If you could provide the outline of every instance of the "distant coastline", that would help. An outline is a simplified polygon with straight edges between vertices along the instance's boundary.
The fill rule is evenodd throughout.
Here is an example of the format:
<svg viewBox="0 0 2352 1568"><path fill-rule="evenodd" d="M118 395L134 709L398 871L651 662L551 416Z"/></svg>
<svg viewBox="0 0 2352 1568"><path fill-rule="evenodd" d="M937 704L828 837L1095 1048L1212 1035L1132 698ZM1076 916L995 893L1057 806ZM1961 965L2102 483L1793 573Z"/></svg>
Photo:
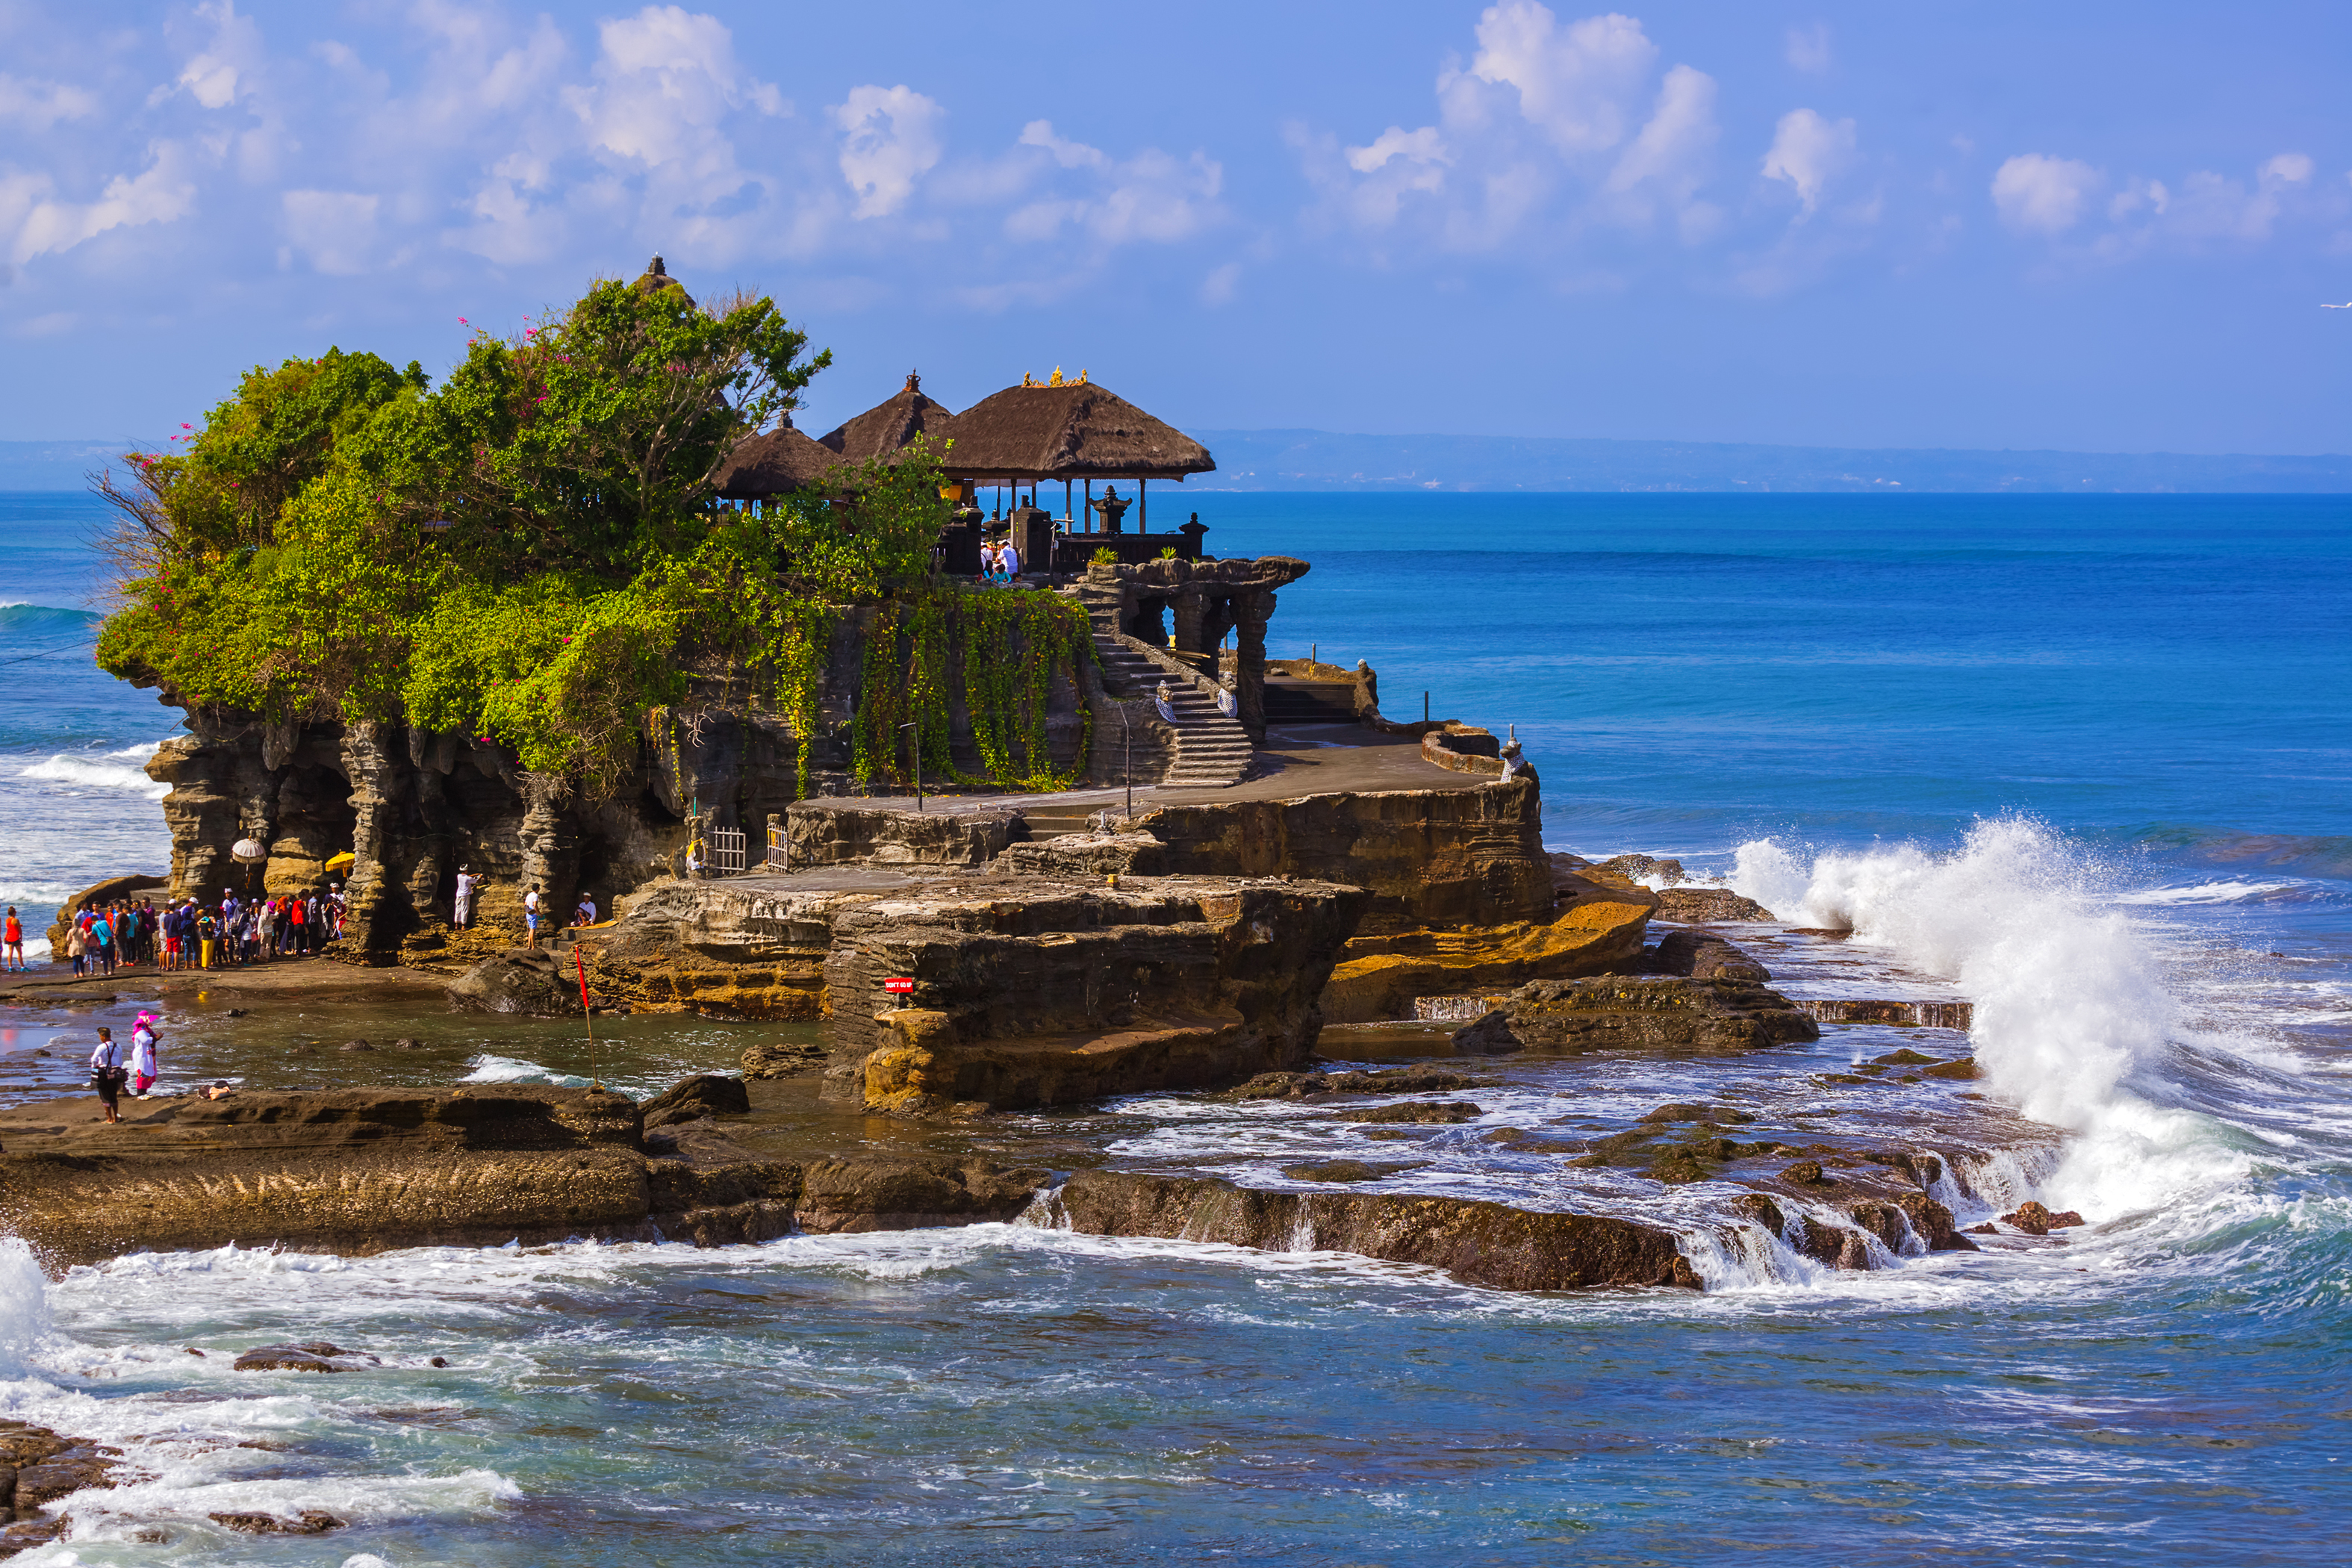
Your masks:
<svg viewBox="0 0 2352 1568"><path fill-rule="evenodd" d="M1427 435L1363 436L1306 430L1236 430L1194 429L1217 459L1216 472L1197 476L1186 488L1227 491L1505 492L2126 493L2352 493L2352 456L2124 454L1948 449L1854 448L1680 442Z"/></svg>
<svg viewBox="0 0 2352 1568"><path fill-rule="evenodd" d="M1570 493L1577 492L2151 494L2168 493L2352 494L2352 455L2223 455L1811 447L1714 443L1429 435L1373 436L1297 429L1195 431L1217 458L1217 471L1195 477L1187 490L1254 491ZM89 474L132 450L160 448L164 443L127 438L0 443L0 491L79 491Z"/></svg>

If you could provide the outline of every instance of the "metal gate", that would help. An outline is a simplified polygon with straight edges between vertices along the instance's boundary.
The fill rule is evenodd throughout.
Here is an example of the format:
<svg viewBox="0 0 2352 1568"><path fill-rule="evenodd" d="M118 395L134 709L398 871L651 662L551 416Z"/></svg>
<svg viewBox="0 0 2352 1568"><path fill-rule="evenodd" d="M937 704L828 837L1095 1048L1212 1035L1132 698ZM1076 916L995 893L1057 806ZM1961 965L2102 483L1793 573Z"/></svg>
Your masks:
<svg viewBox="0 0 2352 1568"><path fill-rule="evenodd" d="M715 875L740 875L746 870L746 835L740 831L715 827L709 834L710 848L710 868Z"/></svg>
<svg viewBox="0 0 2352 1568"><path fill-rule="evenodd" d="M780 871L789 869L789 848L787 829L782 824L772 822L767 831L768 838L767 867Z"/></svg>

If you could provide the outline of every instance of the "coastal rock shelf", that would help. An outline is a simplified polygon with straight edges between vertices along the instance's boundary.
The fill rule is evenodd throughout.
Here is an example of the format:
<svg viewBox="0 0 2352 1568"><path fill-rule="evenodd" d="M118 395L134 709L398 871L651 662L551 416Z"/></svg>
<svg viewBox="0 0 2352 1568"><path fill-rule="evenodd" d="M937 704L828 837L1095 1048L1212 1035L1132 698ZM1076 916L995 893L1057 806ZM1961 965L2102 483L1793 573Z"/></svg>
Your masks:
<svg viewBox="0 0 2352 1568"><path fill-rule="evenodd" d="M1787 998L1754 981L1714 975L1708 978L1621 977L1573 982L1536 981L1504 998L1501 1005L1454 1036L1454 1048L1465 1055L1496 1055L1522 1050L1569 1053L1625 1048L1696 1053L1737 1052L1820 1038L1818 1024Z"/></svg>

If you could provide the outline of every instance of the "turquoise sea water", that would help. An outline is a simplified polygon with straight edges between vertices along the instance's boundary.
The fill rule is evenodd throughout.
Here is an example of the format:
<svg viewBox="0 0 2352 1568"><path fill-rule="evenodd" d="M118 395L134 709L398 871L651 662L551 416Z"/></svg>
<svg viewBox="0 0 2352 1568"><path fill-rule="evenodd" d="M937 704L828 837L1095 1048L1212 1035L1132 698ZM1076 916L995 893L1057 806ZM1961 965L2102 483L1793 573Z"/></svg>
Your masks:
<svg viewBox="0 0 2352 1568"><path fill-rule="evenodd" d="M1968 996L1988 1094L2053 1130L2055 1152L2010 1170L2003 1191L2086 1214L2061 1247L1918 1258L1864 1275L1711 1256L1709 1293L1519 1298L1342 1257L1097 1240L1024 1225L761 1246L415 1252L353 1262L244 1252L125 1260L45 1285L1 1251L0 1411L137 1443L155 1479L119 1492L47 1562L387 1563L1146 1563L1184 1557L1301 1563L2333 1562L2352 1529L2352 500L2332 498L1351 497L1190 494L1217 554L1297 553L1315 569L1282 595L1271 651L1375 663L1387 710L1516 725L1542 774L1555 847L1676 854L1804 924L1853 923L1853 984ZM76 500L0 497L0 597L52 608L1 611L0 752L0 883L68 886L163 847L138 753L167 731L162 710L43 648L82 633ZM387 1367L321 1384L236 1374L178 1350L317 1334L385 1352ZM355 1521L326 1543L229 1538L206 1512L323 1506ZM1131 1107L1151 1139L1214 1138L1181 1097ZM1566 1202L1504 1163L1481 1176L1493 1195ZM1683 1097L1730 1091L1729 1069L1699 1063ZM1832 1030L1807 1068L1848 1050Z"/></svg>

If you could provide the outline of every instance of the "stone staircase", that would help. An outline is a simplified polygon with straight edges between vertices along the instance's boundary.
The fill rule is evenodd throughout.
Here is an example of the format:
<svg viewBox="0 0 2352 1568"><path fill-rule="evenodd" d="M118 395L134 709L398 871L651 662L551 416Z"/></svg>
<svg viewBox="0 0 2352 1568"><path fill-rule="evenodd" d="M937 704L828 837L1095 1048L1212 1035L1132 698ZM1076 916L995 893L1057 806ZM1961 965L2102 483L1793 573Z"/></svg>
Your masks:
<svg viewBox="0 0 2352 1568"><path fill-rule="evenodd" d="M1150 700L1164 680L1170 688L1170 706L1174 713L1172 754L1159 784L1163 787L1220 787L1242 782L1250 770L1255 752L1247 732L1235 719L1226 716L1179 661L1121 632L1117 626L1118 591L1081 582L1076 594L1089 616L1098 662L1108 694L1117 700Z"/></svg>

